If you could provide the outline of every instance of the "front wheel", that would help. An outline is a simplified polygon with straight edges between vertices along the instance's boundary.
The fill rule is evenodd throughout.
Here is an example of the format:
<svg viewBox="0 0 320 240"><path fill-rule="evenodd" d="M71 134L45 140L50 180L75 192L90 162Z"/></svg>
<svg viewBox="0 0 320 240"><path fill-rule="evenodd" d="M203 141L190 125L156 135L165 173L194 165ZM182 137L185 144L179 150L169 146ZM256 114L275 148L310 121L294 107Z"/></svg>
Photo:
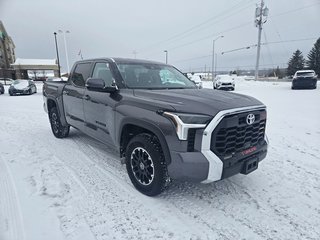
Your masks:
<svg viewBox="0 0 320 240"><path fill-rule="evenodd" d="M68 136L69 134L70 126L63 126L61 123L58 112L56 107L54 107L50 109L49 114L49 118L51 126L52 131L55 137L60 138L64 138Z"/></svg>
<svg viewBox="0 0 320 240"><path fill-rule="evenodd" d="M131 181L137 190L144 194L148 196L155 196L163 192L165 188L169 182L169 178L167 174L167 168L162 150L160 144L155 136L148 134L139 134L132 138L129 143L126 150L126 166L129 177Z"/></svg>

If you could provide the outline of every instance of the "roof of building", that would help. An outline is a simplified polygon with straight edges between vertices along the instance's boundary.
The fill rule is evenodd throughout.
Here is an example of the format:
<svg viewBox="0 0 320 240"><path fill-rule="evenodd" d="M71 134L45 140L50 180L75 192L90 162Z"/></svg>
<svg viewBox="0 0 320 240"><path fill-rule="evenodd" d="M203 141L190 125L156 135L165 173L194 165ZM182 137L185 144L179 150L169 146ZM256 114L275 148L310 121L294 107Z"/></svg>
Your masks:
<svg viewBox="0 0 320 240"><path fill-rule="evenodd" d="M30 65L43 66L48 66L57 65L57 63L56 59L27 59L17 58L14 64L11 65L25 65L32 66Z"/></svg>

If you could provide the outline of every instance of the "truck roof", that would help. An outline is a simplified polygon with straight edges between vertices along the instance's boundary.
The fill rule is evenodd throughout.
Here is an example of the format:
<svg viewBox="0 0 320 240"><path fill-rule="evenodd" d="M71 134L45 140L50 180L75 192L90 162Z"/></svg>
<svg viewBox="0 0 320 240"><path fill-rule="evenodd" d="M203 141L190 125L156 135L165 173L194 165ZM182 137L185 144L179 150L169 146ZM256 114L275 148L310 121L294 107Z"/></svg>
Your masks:
<svg viewBox="0 0 320 240"><path fill-rule="evenodd" d="M165 65L165 63L158 62L154 61L138 59L122 58L104 57L106 58L98 58L86 59L75 62L78 63L90 61L105 60L107 60L112 61L116 63L120 63L143 64L156 64Z"/></svg>

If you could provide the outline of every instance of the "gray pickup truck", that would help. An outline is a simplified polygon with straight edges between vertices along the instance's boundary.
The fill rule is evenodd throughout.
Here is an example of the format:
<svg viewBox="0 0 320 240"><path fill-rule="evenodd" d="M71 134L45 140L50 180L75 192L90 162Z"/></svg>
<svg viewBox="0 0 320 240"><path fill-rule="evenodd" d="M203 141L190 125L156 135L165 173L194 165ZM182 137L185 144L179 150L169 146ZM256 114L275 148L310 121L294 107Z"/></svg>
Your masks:
<svg viewBox="0 0 320 240"><path fill-rule="evenodd" d="M267 138L265 134L266 122L266 108L260 101L248 96L209 89L198 89L195 84L172 66L160 63L149 61L115 58L102 58L79 61L74 64L67 82L45 82L43 86L44 107L49 116L52 132L58 138L67 137L71 126L96 139L117 149L126 166L129 177L137 190L149 196L154 196L161 193L169 184L172 179L176 179L207 183L217 181L239 173L247 174L257 169L260 161L266 157L268 145Z"/></svg>

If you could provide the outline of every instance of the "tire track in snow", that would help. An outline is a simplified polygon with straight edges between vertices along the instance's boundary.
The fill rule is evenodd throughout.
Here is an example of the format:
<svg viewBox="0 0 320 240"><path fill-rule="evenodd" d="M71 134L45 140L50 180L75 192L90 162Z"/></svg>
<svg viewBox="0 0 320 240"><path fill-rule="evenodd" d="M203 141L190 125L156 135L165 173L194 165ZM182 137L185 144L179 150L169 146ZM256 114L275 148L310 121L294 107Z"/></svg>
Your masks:
<svg viewBox="0 0 320 240"><path fill-rule="evenodd" d="M201 228L205 236L209 239L213 237L213 235L225 239L233 239L239 237L239 235L233 231L230 231L230 226L216 228L215 225L220 225L216 221L217 217L220 219L226 219L224 215L226 211L215 212L216 215L208 216L207 209L215 209L210 206L208 208L204 208L203 202L199 198L192 201L188 198L191 196L199 195L199 192L202 192L200 187L195 187L195 189L191 190L192 188L178 184L178 188L172 190L167 193L163 193L167 197L160 196L164 204L170 206L169 210L176 215L178 215L182 221L187 221L188 218L191 223L191 229L195 227ZM105 159L106 153L90 145L96 145L96 143L92 142L85 137L74 140L80 147L81 151L88 156L90 156L90 160L94 161L98 165L102 164L106 166L103 169L111 162L116 161L119 165L120 163L119 159L109 159L108 163ZM115 180L120 182L119 173L123 178L128 179L126 171L121 170L117 165L117 172ZM131 182L128 180L125 184L129 184L131 187ZM210 200L213 196L208 196ZM103 162L99 161L104 158ZM196 221L197 225L194 224Z"/></svg>
<svg viewBox="0 0 320 240"><path fill-rule="evenodd" d="M87 147L87 142L79 143L75 143L68 141L65 150L62 154L54 153L59 159L71 169L72 169L88 191L89 200L83 204L87 221L98 239L107 239L105 237L111 229L115 234L129 239L138 232L142 239L156 237L168 239L172 238L179 239L183 239L179 232L175 232L176 228L167 223L165 219L168 218L167 211L157 199L153 199L142 195L135 190L131 184L128 184L128 179L125 171L123 175L127 180L122 179L121 175L119 176L109 173L110 169L118 171L111 166L98 164L92 160L98 158L91 156L90 147ZM106 219L111 218L112 226L106 229ZM106 161L106 158L110 158L109 154L104 153L102 161ZM196 236L186 228L184 230L196 239ZM178 224L177 220L173 218L168 222ZM80 143L80 152L73 150ZM160 226L152 224L152 222L156 223L161 221ZM180 233L185 235L185 231ZM68 159L69 155L73 157ZM120 161L118 167L121 167ZM107 208L107 213L104 213Z"/></svg>
<svg viewBox="0 0 320 240"><path fill-rule="evenodd" d="M21 212L20 205L15 185L12 178L11 173L5 161L0 157L0 240L25 240L25 234L22 214Z"/></svg>

